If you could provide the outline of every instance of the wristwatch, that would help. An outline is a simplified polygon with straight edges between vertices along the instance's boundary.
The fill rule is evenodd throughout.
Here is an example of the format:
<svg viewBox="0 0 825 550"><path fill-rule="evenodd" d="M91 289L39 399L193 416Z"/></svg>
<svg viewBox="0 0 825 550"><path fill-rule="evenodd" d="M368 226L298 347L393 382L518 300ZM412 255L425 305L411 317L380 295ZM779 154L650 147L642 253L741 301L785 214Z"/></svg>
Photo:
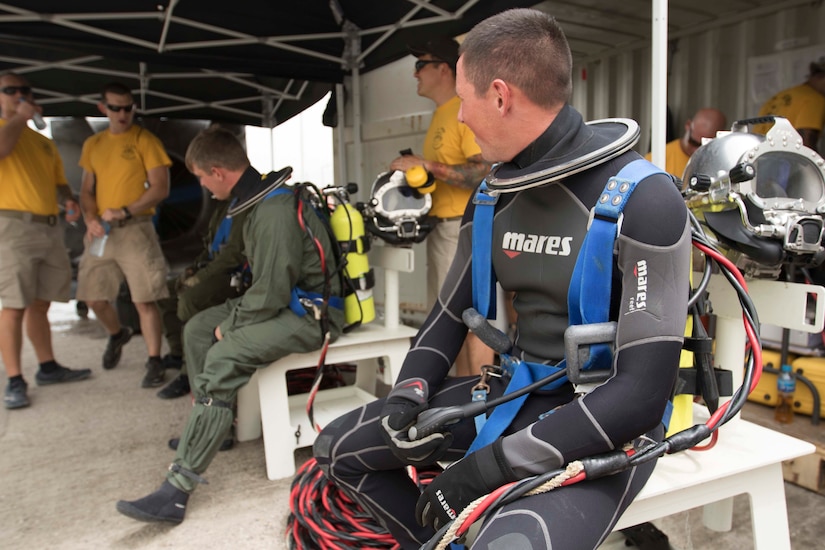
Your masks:
<svg viewBox="0 0 825 550"><path fill-rule="evenodd" d="M132 214L126 206L123 206L122 209L123 212L125 217L124 220L129 220L133 218Z"/></svg>

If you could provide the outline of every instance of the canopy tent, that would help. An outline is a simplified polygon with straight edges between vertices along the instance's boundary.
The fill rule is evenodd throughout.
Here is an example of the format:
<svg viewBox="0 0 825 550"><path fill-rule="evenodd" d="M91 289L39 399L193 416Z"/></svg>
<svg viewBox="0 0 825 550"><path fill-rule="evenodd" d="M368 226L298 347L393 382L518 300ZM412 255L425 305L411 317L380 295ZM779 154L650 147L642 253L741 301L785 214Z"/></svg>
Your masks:
<svg viewBox="0 0 825 550"><path fill-rule="evenodd" d="M547 0L536 4L535 0L308 0L298 3L245 0L233 3L204 0L124 0L106 5L107 12L99 12L101 4L98 0L10 0L0 3L0 70L13 70L28 75L35 85L37 97L49 116L95 116L100 86L111 80L121 80L138 92L141 113L145 116L204 119L273 127L314 103L346 77L353 76L355 89L358 76L407 55L406 44L437 35L460 35L486 16L511 7L533 5L555 16L567 33L576 66L654 44L651 66L652 126L654 134L664 136L665 99L667 77L668 39L702 32L724 24L805 4L811 0L622 0ZM663 138L654 139L654 151Z"/></svg>
<svg viewBox="0 0 825 550"><path fill-rule="evenodd" d="M50 116L95 116L100 87L108 81L118 80L133 88L139 98L140 113L147 116L210 119L272 128L316 102L354 70L368 71L407 55L406 45L437 34L458 35L470 29L477 21L509 7L532 5L532 0L450 0L418 1L396 0L306 0L299 2L187 0L122 0L108 3L104 13L98 0L10 0L0 4L0 69L26 74L35 85L38 101Z"/></svg>

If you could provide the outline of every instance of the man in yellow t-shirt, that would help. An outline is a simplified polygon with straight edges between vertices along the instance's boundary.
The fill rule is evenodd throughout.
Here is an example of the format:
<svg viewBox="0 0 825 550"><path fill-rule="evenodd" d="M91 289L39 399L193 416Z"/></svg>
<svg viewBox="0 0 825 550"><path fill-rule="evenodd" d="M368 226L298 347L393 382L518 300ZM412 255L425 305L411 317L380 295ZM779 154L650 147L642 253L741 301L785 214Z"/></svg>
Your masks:
<svg viewBox="0 0 825 550"><path fill-rule="evenodd" d="M41 109L34 101L31 87L25 78L13 73L0 74L0 180L4 186L0 198L0 278L0 349L8 380L4 395L4 406L8 409L18 409L29 405L26 383L21 370L21 356L24 324L39 364L35 379L38 385L43 385L75 381L88 378L92 372L88 369L72 370L58 364L54 357L48 313L51 301L67 302L70 298L71 267L64 244L63 229L58 222L58 197L66 209L66 220L71 223L79 219L80 209L67 183L61 159L53 142L27 126L29 121L39 116Z"/></svg>
<svg viewBox="0 0 825 550"><path fill-rule="evenodd" d="M132 329L121 325L115 309L112 304L125 277L140 320L141 330L149 356L141 387L156 387L164 383L164 368L160 356L162 340L161 317L156 301L168 297L166 282L168 269L152 221L155 206L168 196L170 160L158 138L143 128L133 124L136 105L130 90L121 84L113 83L105 86L98 109L109 118L110 126L87 139L84 143L79 164L83 169L81 192L81 204L87 228L86 247L79 266L77 298L86 302L110 335L102 361L104 369L112 369L118 364L123 346L131 339ZM94 245L96 239L105 239L102 251Z"/></svg>
<svg viewBox="0 0 825 550"><path fill-rule="evenodd" d="M697 111L694 116L685 122L685 130L683 136L666 144L665 155L665 171L677 177L682 178L689 159L701 145L704 138L715 138L717 133L727 129L726 117L720 110L713 108L704 108ZM651 161L651 152L645 158Z"/></svg>
<svg viewBox="0 0 825 550"><path fill-rule="evenodd" d="M802 137L804 145L815 150L822 130L825 125L825 57L821 57L817 61L810 64L810 73L806 82L788 89L780 91L768 100L760 109L759 116L774 115L786 118ZM760 131L767 131L767 127L760 127Z"/></svg>
<svg viewBox="0 0 825 550"><path fill-rule="evenodd" d="M432 207L429 214L439 221L427 237L427 270L428 306L434 305L455 254L462 216L473 191L488 173L492 165L482 158L480 149L471 130L457 119L461 103L455 92L455 70L458 57L458 44L454 39L444 37L408 48L416 58L414 75L418 82L417 94L432 100L436 105L423 147L423 156L405 155L392 160L390 170L403 170L422 165L435 179L435 190L432 194ZM481 365L492 363L494 353L470 332L464 346L455 363L457 375L478 373Z"/></svg>

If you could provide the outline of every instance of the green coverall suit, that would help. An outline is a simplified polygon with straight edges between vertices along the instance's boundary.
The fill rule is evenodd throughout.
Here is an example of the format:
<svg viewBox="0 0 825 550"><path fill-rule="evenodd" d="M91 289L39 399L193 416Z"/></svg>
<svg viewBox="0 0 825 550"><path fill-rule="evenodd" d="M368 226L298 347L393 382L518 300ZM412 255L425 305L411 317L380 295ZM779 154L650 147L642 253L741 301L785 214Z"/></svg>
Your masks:
<svg viewBox="0 0 825 550"><path fill-rule="evenodd" d="M249 210L244 211L233 217L229 235L223 243L219 243L217 250L212 250L214 240L220 226L225 219L230 202L217 200L203 240L204 246L203 250L179 278L170 279L167 283L170 297L157 302L161 312L164 333L172 356L183 356L182 334L184 324L197 313L239 295L239 289L230 285L232 273L240 270L245 260L243 252L243 225ZM196 276L197 282L192 286L181 285L182 279ZM186 374L185 365L180 374Z"/></svg>
<svg viewBox="0 0 825 550"><path fill-rule="evenodd" d="M290 193L270 196L252 208L244 226L245 252L252 271L252 284L244 295L198 313L184 326L184 347L195 403L180 440L176 456L166 478L174 487L191 493L198 482L189 472L200 474L205 471L233 423L233 408L239 388L246 384L255 370L292 353L303 353L319 349L323 342L320 324L311 311L301 317L288 308L292 290L296 287L308 292L322 293L325 279L319 254L310 236L299 226L295 197ZM336 262L329 236L321 221L311 208L303 205L303 218L311 233L322 245L333 296L341 296L340 278L335 274ZM337 339L344 324L344 312L329 306L328 313L331 341ZM244 174L238 184L260 177L251 167ZM218 325L223 339L213 343L213 333Z"/></svg>

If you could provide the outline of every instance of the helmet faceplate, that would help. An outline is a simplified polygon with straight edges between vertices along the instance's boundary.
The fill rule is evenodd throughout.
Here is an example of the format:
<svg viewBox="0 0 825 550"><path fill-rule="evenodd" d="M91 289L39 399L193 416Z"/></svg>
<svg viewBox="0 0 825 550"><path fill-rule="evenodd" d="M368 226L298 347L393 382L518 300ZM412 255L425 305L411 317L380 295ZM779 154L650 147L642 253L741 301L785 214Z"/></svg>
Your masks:
<svg viewBox="0 0 825 550"><path fill-rule="evenodd" d="M426 215L431 207L432 199L430 194L424 194L409 186L402 171L391 171L380 174L372 185L370 202L363 207L362 213L368 230L373 234L392 244L410 244L420 242L426 237L433 225Z"/></svg>
<svg viewBox="0 0 825 550"><path fill-rule="evenodd" d="M801 137L785 118L772 117L774 124L765 136L746 132L750 124L765 122L765 118L735 122L730 132L720 132L696 151L689 160L683 178L687 185L685 195L688 206L705 222L728 257L750 277L776 278L784 264L791 264L805 267L818 265L825 257L823 246L823 216L825 212L825 161L814 151L804 146Z"/></svg>

